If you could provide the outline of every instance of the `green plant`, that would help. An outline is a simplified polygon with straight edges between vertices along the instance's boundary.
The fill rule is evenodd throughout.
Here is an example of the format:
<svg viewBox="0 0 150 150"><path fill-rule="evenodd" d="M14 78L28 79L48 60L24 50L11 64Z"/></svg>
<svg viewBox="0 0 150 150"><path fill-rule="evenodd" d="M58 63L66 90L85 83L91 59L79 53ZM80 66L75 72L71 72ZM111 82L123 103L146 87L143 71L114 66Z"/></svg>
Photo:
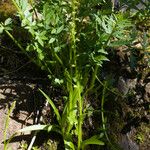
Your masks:
<svg viewBox="0 0 150 150"><path fill-rule="evenodd" d="M85 149L88 144L104 145L104 143L101 139L103 138L102 134L94 135L91 137L84 137L82 129L85 118L88 113L85 101L86 102L91 94L98 92L96 86L97 76L100 75L100 69L104 61L109 61L107 57L107 49L113 45L126 44L128 37L128 31L125 29L131 27L130 21L121 14L116 14L112 13L112 9L107 13L100 10L96 10L94 7L87 11L85 8L89 7L90 1L84 1L74 0L70 1L64 0L58 0L42 1L39 8L34 3L30 3L26 0L12 0L13 4L17 8L19 17L21 21L21 26L30 33L29 43L26 43L26 48L14 38L7 26L10 22L10 18L3 23L0 24L0 31L5 31L8 35L29 58L30 59L44 70L46 70L53 85L61 87L64 92L66 97L65 101L61 100L64 105L62 115L55 105L52 98L51 98L41 90L40 90L53 109L58 123L51 125L34 125L20 130L19 132L24 132L28 130L40 130L55 131L62 135L64 141L65 149ZM106 131L103 106L104 104L106 85L104 85L103 95L101 105L103 128L107 137ZM99 3L94 1L95 5Z"/></svg>
<svg viewBox="0 0 150 150"><path fill-rule="evenodd" d="M21 147L22 150L26 150L28 147L27 143L22 143L20 147Z"/></svg>
<svg viewBox="0 0 150 150"><path fill-rule="evenodd" d="M126 8L126 10L125 11L129 13L130 13L130 17L132 17L133 18L135 23L138 25L147 25L148 22L149 24L150 8L150 1L146 0L131 0L133 1L127 0L120 0L121 6L125 6Z"/></svg>
<svg viewBox="0 0 150 150"><path fill-rule="evenodd" d="M143 143L144 139L144 135L142 133L138 133L135 138L135 139L137 142L138 143Z"/></svg>
<svg viewBox="0 0 150 150"><path fill-rule="evenodd" d="M5 121L4 136L3 140L4 138L4 150L11 150L10 146L9 148L8 145L12 137L8 140L7 139L7 132L9 125L9 119L10 115L12 112L15 106L16 102L15 100L12 104L13 105L9 108L11 109L8 109L8 113Z"/></svg>

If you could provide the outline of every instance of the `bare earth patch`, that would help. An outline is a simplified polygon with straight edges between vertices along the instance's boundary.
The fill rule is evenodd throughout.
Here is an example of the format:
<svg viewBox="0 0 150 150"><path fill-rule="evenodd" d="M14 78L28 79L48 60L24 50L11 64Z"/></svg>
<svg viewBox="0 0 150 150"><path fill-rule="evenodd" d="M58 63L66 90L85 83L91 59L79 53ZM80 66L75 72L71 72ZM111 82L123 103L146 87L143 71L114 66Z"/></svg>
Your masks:
<svg viewBox="0 0 150 150"><path fill-rule="evenodd" d="M33 124L33 115L34 106L30 100L33 100L32 86L28 84L24 83L13 83L10 82L3 84L0 85L0 150L4 149L4 143L3 145L4 139L4 134L5 124L6 118L8 114L8 110L11 106L13 101L16 101L16 105L13 111L10 116L8 129L7 130L7 139L8 139L17 131L25 126ZM24 134L26 135L22 135L20 136L18 135L14 138L12 140L9 144L9 147L13 150L19 150L21 145L21 142L24 141L30 140L31 136L29 133Z"/></svg>

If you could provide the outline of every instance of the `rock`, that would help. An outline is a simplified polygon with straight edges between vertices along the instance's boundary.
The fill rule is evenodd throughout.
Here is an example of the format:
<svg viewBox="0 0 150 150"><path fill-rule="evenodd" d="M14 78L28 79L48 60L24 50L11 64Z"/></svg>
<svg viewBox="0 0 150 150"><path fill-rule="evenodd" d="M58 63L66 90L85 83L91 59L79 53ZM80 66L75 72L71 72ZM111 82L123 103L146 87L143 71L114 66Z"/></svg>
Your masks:
<svg viewBox="0 0 150 150"><path fill-rule="evenodd" d="M123 93L121 94L126 95L128 93L129 87L126 82L124 78L121 76L119 78L117 87L120 93Z"/></svg>
<svg viewBox="0 0 150 150"><path fill-rule="evenodd" d="M145 85L145 89L144 100L149 101L150 99L150 83L148 83Z"/></svg>
<svg viewBox="0 0 150 150"><path fill-rule="evenodd" d="M146 93L150 94L150 83L147 83L145 87L145 89Z"/></svg>
<svg viewBox="0 0 150 150"><path fill-rule="evenodd" d="M128 133L124 135L122 135L122 137L120 145L123 150L139 150L139 146L134 142L130 139L129 133Z"/></svg>

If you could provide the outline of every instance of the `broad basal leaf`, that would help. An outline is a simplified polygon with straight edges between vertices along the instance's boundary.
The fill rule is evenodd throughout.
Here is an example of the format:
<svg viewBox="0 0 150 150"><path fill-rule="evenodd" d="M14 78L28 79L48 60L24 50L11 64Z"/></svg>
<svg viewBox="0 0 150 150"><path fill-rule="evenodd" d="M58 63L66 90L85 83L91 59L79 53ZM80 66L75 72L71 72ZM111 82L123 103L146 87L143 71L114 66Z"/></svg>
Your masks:
<svg viewBox="0 0 150 150"><path fill-rule="evenodd" d="M90 144L94 145L92 144L97 145L104 145L104 142L99 139L99 135L96 135L92 136L92 137L88 139L83 141L81 145L82 149L83 150L84 150L87 145L92 145Z"/></svg>
<svg viewBox="0 0 150 150"><path fill-rule="evenodd" d="M49 103L53 109L56 115L57 119L57 120L59 123L60 125L61 123L61 118L58 110L53 102L49 97L48 95L44 93L41 89L39 89L40 91L44 96Z"/></svg>

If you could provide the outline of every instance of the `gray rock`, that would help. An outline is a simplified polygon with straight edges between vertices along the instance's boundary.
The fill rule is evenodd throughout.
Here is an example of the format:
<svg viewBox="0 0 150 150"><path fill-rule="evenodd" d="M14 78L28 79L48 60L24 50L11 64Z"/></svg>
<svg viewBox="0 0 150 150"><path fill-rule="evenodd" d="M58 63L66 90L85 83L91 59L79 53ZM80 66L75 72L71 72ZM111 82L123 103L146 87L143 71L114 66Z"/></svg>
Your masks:
<svg viewBox="0 0 150 150"><path fill-rule="evenodd" d="M128 93L129 89L129 87L127 83L123 77L121 75L118 80L118 84L117 87L120 93L124 95L126 95Z"/></svg>
<svg viewBox="0 0 150 150"><path fill-rule="evenodd" d="M139 150L139 146L133 141L130 139L129 133L128 133L124 135L122 135L122 137L120 145L123 150Z"/></svg>

